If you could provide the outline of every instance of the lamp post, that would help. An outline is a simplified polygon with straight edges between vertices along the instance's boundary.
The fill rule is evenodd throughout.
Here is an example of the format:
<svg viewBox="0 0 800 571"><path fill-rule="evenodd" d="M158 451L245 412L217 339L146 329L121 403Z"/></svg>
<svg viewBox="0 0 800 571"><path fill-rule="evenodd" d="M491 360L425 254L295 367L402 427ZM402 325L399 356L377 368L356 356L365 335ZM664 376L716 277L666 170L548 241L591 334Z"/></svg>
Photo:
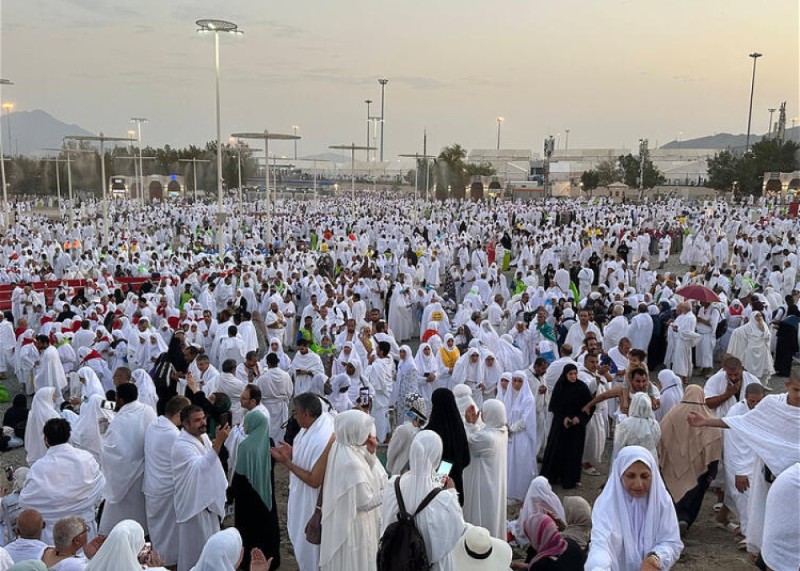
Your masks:
<svg viewBox="0 0 800 571"><path fill-rule="evenodd" d="M768 111L770 115L769 122L768 134L768 138L772 138L773 122L772 124L773 113L778 109L774 108L769 108Z"/></svg>
<svg viewBox="0 0 800 571"><path fill-rule="evenodd" d="M2 185L3 205L4 221L4 229L7 230L10 226L10 215L7 196L7 186L4 162L4 154L2 144L2 138L0 135L0 182ZM7 79L0 78L0 85L13 85L13 82Z"/></svg>
<svg viewBox="0 0 800 571"><path fill-rule="evenodd" d="M647 158L648 154L648 139L639 139L639 152L640 166L639 189L639 201L643 200L644 196L644 180L645 162Z"/></svg>
<svg viewBox="0 0 800 571"><path fill-rule="evenodd" d="M569 139L570 129L565 129L565 135L566 133L565 142L565 152L568 151L569 147Z"/></svg>
<svg viewBox="0 0 800 571"><path fill-rule="evenodd" d="M243 34L236 24L225 20L209 19L196 20L197 33L213 33L215 42L215 76L216 112L217 168L218 230L218 252L221 260L224 254L224 230L225 220L223 204L222 171L222 152L220 106L220 67L219 34L224 33L239 35Z"/></svg>
<svg viewBox="0 0 800 571"><path fill-rule="evenodd" d="M414 221L416 221L418 214L418 198L419 186L418 182L419 176L419 160L421 159L425 161L426 169L426 177L427 179L428 163L428 159L433 159L437 157L430 155L426 155L423 151L423 154L416 153L412 154L408 153L399 155L397 156L408 158L415 158L415 200Z"/></svg>
<svg viewBox="0 0 800 571"><path fill-rule="evenodd" d="M351 200L354 208L355 206L355 150L375 150L374 147L364 146L358 146L353 143L349 145L335 145L329 146L330 149L343 150L351 150Z"/></svg>
<svg viewBox="0 0 800 571"><path fill-rule="evenodd" d="M104 226L103 239L104 245L108 245L109 226L108 209L107 184L105 168L105 141L129 141L128 137L107 137L102 132L97 136L68 136L64 138L76 141L99 141L100 145L100 161L103 214Z"/></svg>
<svg viewBox="0 0 800 571"><path fill-rule="evenodd" d="M65 160L60 158L58 155L55 157L49 157L42 160L49 162L55 162L56 175L57 193L58 200L59 204L59 210L61 207L61 194L60 177L60 173L59 162L65 162ZM60 152L62 149L54 148L45 148L41 150L56 151Z"/></svg>
<svg viewBox="0 0 800 571"><path fill-rule="evenodd" d="M756 62L759 57L762 57L763 54L756 52L749 54L749 55L753 60L750 101L749 106L748 121L746 141L746 147L745 152L749 152L750 146L749 142L750 140L751 124L755 77L756 67Z"/></svg>
<svg viewBox="0 0 800 571"><path fill-rule="evenodd" d="M297 136L297 132L300 128L300 126L296 125L292 125L292 131L294 136L296 137L293 142L293 160L296 164L297 158L297 140L300 138Z"/></svg>
<svg viewBox="0 0 800 571"><path fill-rule="evenodd" d="M370 114L370 106L373 101L371 99L367 99L363 101L367 107L367 116L366 139L366 146L369 146L371 117ZM369 150L367 150L367 162L369 162L370 158L369 154Z"/></svg>
<svg viewBox="0 0 800 571"><path fill-rule="evenodd" d="M230 136L239 139L256 139L264 141L265 149L265 192L267 200L266 217L267 215L267 243L272 245L272 226L270 204L269 171L269 140L295 140L300 139L300 136L292 134L272 133L266 130L262 132L255 132L235 133Z"/></svg>
<svg viewBox="0 0 800 571"><path fill-rule="evenodd" d="M14 107L14 103L7 102L2 104L2 108L6 113L9 152L12 153L12 132L10 114Z"/></svg>
<svg viewBox="0 0 800 571"><path fill-rule="evenodd" d="M496 119L497 127L497 143L496 148L499 152L500 146L500 140L501 128L502 124L504 121L504 117L500 116L499 115Z"/></svg>
<svg viewBox="0 0 800 571"><path fill-rule="evenodd" d="M195 203L197 200L197 179L196 162L206 163L210 163L212 161L205 159L198 159L194 157L190 159L179 159L179 162L191 162L193 170L193 196Z"/></svg>
<svg viewBox="0 0 800 571"><path fill-rule="evenodd" d="M137 139L139 146L139 167L140 189L140 201L144 203L144 178L143 169L142 146L142 141L141 124L148 122L148 119L143 117L133 117L129 120L132 123L136 122L138 135Z"/></svg>
<svg viewBox="0 0 800 571"><path fill-rule="evenodd" d="M381 86L381 121L380 144L380 161L383 162L384 158L384 136L385 114L385 87L388 82L388 78L381 78L377 80Z"/></svg>

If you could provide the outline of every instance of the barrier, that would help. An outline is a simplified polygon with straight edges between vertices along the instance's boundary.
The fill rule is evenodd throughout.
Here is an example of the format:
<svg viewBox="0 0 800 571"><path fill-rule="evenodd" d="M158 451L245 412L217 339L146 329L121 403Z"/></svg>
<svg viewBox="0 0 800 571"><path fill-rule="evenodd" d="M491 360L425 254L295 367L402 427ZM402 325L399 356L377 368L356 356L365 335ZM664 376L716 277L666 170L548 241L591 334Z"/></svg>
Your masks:
<svg viewBox="0 0 800 571"><path fill-rule="evenodd" d="M35 292L40 293L44 293L46 305L48 308L52 306L56 290L63 287L76 289L85 288L87 284L87 280L83 279L69 279L65 280L37 281L28 283ZM120 277L113 280L115 284L114 288L119 287L125 292L132 290L138 292L143 284L152 280L148 277ZM13 291L17 286L17 284L0 284L0 310L8 312L11 308L11 299Z"/></svg>

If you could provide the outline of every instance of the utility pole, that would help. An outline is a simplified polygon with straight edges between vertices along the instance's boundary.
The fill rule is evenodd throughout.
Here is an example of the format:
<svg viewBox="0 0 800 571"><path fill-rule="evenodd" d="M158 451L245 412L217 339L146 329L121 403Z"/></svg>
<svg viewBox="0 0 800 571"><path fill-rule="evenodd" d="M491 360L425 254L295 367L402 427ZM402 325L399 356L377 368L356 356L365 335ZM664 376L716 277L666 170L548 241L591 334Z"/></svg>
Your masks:
<svg viewBox="0 0 800 571"><path fill-rule="evenodd" d="M549 136L544 141L544 153L545 157L544 168L544 191L545 199L551 197L551 192L549 174L550 160L555 148L555 140L553 136Z"/></svg>
<svg viewBox="0 0 800 571"><path fill-rule="evenodd" d="M385 114L385 87L389 79L383 78L377 80L381 86L381 121L380 144L380 161L383 162L384 158L384 136Z"/></svg>
<svg viewBox="0 0 800 571"><path fill-rule="evenodd" d="M640 166L639 189L639 201L643 200L644 196L644 177L645 163L647 159L648 155L648 139L639 139L639 154Z"/></svg>
<svg viewBox="0 0 800 571"><path fill-rule="evenodd" d="M753 59L753 63L751 87L750 102L749 106L748 121L746 141L746 146L745 153L749 152L750 148L750 143L749 145L750 138L751 126L752 110L754 90L755 75L756 69L756 62L759 57L762 57L763 54L756 52L754 52L748 55Z"/></svg>

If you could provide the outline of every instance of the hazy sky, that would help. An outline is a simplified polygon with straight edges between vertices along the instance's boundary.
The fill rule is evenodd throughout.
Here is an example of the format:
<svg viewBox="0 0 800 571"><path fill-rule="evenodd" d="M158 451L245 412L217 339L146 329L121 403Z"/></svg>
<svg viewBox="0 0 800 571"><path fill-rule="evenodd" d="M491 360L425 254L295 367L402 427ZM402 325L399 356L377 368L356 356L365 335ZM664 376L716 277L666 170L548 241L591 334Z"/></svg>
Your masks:
<svg viewBox="0 0 800 571"><path fill-rule="evenodd" d="M223 139L236 130L290 132L292 123L300 126L299 155L322 152L331 144L366 141L366 99L374 99L373 114L378 114L380 94L377 77L386 76L386 158L396 160L396 153L421 151L423 128L427 128L430 152L457 141L468 148L494 148L496 141L496 116L503 115L501 147L541 149L544 136L569 131L569 147L635 147L639 137L648 137L653 145L720 132L745 133L752 63L747 53L759 51L752 132L766 132L769 108L788 100L788 118L799 116L798 0L579 0L225 0L1 0L0 74L17 84L2 91L2 101L13 101L19 110L44 109L61 120L110 135L126 136L131 115L149 117L143 136L147 144L181 146L215 139L213 37L195 33L196 18L222 18L237 22L246 35L221 37ZM276 143L275 151L291 156L291 143Z"/></svg>

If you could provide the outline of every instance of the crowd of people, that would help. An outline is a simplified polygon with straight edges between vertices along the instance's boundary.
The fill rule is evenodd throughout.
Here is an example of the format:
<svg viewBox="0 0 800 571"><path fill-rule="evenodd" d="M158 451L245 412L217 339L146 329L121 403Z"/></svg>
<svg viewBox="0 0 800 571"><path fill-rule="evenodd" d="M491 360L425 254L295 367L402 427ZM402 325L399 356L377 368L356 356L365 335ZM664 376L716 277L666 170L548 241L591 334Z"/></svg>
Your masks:
<svg viewBox="0 0 800 571"><path fill-rule="evenodd" d="M108 228L92 202L54 222L16 205L16 220L0 247L0 283L11 283L10 310L0 317L0 376L18 381L0 445L24 448L27 465L8 475L11 488L0 504L4 528L0 569L109 570L159 567L188 571L280 568L283 521L294 560L302 571L384 570L416 556L437 570L659 570L675 566L707 493L716 493L716 520L761 568L782 571L800 568L800 440L800 377L791 370L799 347L797 222L778 203L767 201L689 203L679 199L632 205L564 200L522 204L499 201L426 203L363 194L357 204L342 200L277 202L268 218L261 203L249 203L216 228L215 205L112 202ZM593 507L580 495L584 476L608 476ZM289 473L288 490L276 494L276 463ZM146 278L138 288L122 285L127 277ZM53 293L40 291L45 280L60 283ZM405 524L413 513L417 532L411 538ZM425 549L397 549L411 539ZM225 251L215 251L220 231Z"/></svg>

